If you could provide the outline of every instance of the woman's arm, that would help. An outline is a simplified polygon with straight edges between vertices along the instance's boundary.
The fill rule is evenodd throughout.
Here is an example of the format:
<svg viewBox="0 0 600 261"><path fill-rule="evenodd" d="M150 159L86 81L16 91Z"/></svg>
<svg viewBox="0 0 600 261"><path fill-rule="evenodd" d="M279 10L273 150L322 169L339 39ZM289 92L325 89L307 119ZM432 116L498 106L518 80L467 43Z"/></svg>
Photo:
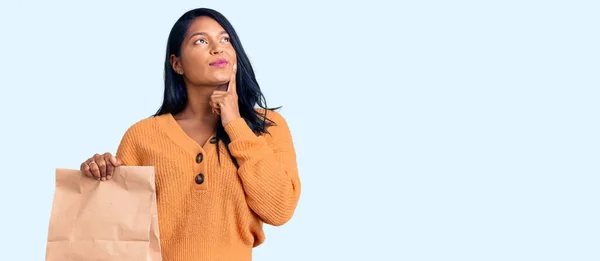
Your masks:
<svg viewBox="0 0 600 261"><path fill-rule="evenodd" d="M282 225L291 219L297 205L300 194L300 183L296 161L296 156L290 131L286 121L279 113L268 110L267 115L277 125L268 127L269 134L259 136L255 135L242 117L230 122L224 127L230 138L229 150L236 159L239 165L238 174L241 179L249 206L265 223L277 226Z"/></svg>

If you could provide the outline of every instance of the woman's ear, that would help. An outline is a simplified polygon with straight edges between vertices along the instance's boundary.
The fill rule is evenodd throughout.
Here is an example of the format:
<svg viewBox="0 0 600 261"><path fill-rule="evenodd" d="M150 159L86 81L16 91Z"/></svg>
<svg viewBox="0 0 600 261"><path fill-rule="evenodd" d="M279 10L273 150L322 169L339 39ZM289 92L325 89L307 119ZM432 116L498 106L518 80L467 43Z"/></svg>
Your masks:
<svg viewBox="0 0 600 261"><path fill-rule="evenodd" d="M171 54L170 57L170 63L174 71L179 74L182 75L184 74L180 59L173 54Z"/></svg>

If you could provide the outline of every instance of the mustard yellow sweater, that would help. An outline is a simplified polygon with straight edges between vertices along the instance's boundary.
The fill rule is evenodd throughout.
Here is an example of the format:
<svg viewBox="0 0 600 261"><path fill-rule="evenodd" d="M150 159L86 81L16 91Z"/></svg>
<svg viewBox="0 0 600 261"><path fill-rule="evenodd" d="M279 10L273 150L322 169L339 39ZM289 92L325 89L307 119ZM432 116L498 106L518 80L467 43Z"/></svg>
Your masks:
<svg viewBox="0 0 600 261"><path fill-rule="evenodd" d="M230 159L223 142L219 142L221 166L218 162L215 139L215 132L206 143L201 146L185 133L170 113L141 120L127 129L115 155L127 166L154 166L156 174L157 202L161 248L164 261L191 261L212 260L242 261L252 259L252 248L266 240L262 228L263 223L279 226L290 220L298 202L300 193L300 185L293 142L287 123L279 113L269 110L266 116L277 124L268 128L270 134L256 135L241 117L223 127L231 139L229 149L239 165L239 170Z"/></svg>

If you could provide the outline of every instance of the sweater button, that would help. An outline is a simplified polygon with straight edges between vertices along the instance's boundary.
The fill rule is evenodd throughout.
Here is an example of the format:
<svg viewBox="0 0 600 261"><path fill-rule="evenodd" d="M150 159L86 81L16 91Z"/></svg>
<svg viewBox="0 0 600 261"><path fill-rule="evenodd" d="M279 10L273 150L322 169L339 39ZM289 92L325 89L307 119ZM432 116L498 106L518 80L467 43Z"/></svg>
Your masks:
<svg viewBox="0 0 600 261"><path fill-rule="evenodd" d="M210 143L213 144L215 144L217 142L217 138L215 137L214 137L210 139Z"/></svg>
<svg viewBox="0 0 600 261"><path fill-rule="evenodd" d="M201 163L203 158L203 154L202 153L198 153L200 154L197 154L196 158L196 162L199 163Z"/></svg>
<svg viewBox="0 0 600 261"><path fill-rule="evenodd" d="M199 174L195 177L195 182L198 184L202 184L204 181L204 175L201 173Z"/></svg>

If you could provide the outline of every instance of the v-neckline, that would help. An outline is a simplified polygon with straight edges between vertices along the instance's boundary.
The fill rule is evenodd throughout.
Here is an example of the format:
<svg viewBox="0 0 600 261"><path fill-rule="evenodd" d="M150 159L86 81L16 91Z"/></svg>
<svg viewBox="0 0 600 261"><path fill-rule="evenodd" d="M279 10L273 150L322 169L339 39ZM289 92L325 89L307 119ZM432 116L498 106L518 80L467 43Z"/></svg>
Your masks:
<svg viewBox="0 0 600 261"><path fill-rule="evenodd" d="M161 127L170 138L178 145L194 156L201 152L207 153L216 146L209 146L213 144L210 142L216 135L216 131L212 133L208 139L202 145L200 144L186 133L171 113L165 113L167 114L160 115L156 117L158 122Z"/></svg>

